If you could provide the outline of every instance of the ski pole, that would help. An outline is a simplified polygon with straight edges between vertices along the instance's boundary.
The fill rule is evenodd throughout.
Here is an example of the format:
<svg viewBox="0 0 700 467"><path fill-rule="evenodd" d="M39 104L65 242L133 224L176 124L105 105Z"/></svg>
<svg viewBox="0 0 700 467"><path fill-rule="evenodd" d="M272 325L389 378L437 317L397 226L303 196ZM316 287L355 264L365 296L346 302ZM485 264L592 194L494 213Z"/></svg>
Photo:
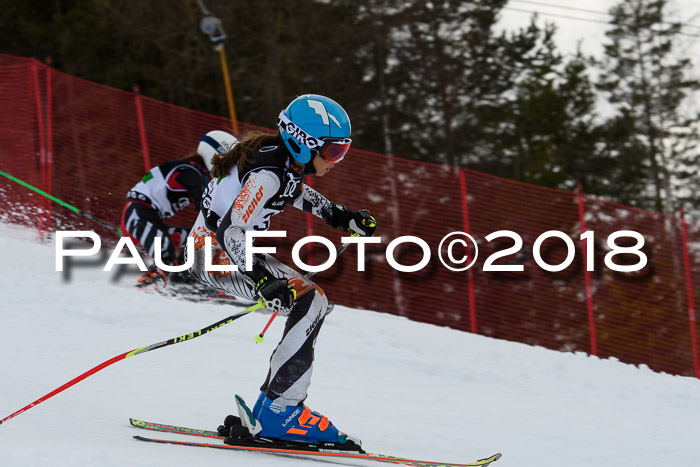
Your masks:
<svg viewBox="0 0 700 467"><path fill-rule="evenodd" d="M270 318L264 328L259 334L255 336L255 342L260 343L264 342L264 335L272 323L279 313L279 311L275 311ZM344 243L337 248L336 254L336 258L348 247L350 243ZM304 277L308 279L312 277L316 274L316 271L307 273ZM359 236L359 233L353 232L350 236ZM296 299L296 293L294 293L294 299Z"/></svg>
<svg viewBox="0 0 700 467"><path fill-rule="evenodd" d="M68 203L57 198L25 182L0 170L0 174L13 181L61 205L105 227L115 232L121 236L122 234L120 229L113 225L98 219L86 212L84 212Z"/></svg>
<svg viewBox="0 0 700 467"><path fill-rule="evenodd" d="M199 330L161 342L129 351L114 357L98 365L31 403L10 415L0 420L1 424L17 416L61 392L103 369L119 361L127 358L171 345L190 340L215 330L245 315L263 307L263 303L259 302L248 308Z"/></svg>

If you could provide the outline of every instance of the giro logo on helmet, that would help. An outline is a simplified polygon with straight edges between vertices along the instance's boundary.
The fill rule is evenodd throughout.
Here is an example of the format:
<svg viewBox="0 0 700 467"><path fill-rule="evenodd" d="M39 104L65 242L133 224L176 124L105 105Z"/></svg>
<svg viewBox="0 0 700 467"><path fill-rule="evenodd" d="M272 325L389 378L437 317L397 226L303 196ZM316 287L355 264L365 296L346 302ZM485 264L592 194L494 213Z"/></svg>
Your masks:
<svg viewBox="0 0 700 467"><path fill-rule="evenodd" d="M292 122L287 120L286 123L286 129L288 133L299 141L304 145L310 149L316 149L322 146L323 142L309 135L303 130Z"/></svg>

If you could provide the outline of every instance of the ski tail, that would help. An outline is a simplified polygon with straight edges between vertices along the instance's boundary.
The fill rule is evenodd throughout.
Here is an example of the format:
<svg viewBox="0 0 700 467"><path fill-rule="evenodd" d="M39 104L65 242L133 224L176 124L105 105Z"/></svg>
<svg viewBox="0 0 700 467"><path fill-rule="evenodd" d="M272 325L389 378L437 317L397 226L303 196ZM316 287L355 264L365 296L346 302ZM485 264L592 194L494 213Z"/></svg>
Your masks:
<svg viewBox="0 0 700 467"><path fill-rule="evenodd" d="M217 431L189 428L180 426L160 424L156 423L148 422L130 418L130 422L131 426L151 431L156 431L197 436L205 438L224 439L224 437L220 436Z"/></svg>

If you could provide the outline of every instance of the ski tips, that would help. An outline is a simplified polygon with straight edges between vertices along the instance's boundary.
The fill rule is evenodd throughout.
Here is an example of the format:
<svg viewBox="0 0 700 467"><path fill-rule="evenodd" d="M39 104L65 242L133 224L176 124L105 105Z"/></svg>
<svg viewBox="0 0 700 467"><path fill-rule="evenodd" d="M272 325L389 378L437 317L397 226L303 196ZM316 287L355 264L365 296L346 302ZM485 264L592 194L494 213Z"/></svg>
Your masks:
<svg viewBox="0 0 700 467"><path fill-rule="evenodd" d="M483 466L485 467L498 460L502 457L502 453L497 453L487 458L476 461L474 464L466 464L468 465Z"/></svg>

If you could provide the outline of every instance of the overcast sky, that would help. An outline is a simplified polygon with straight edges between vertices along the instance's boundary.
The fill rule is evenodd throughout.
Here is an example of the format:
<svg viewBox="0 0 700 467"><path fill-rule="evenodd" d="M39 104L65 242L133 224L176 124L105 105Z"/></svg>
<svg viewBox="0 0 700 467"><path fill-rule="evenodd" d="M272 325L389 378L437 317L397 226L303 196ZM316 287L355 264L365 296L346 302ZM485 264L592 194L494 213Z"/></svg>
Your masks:
<svg viewBox="0 0 700 467"><path fill-rule="evenodd" d="M609 9L617 4L620 0L589 0L583 1L561 0L510 0L502 12L502 18L499 25L505 29L514 29L527 25L534 12L538 12L540 22L547 21L554 22L557 26L556 43L563 53L575 53L579 41L585 54L601 56L603 52L603 43L608 42L604 32L609 28L606 23L610 20ZM681 36L678 44L678 51L693 60L696 68L696 73L700 76L700 0L670 0L667 9L668 21L679 21L692 25L683 30L688 36Z"/></svg>
<svg viewBox="0 0 700 467"><path fill-rule="evenodd" d="M605 34L609 27L608 23L611 17L608 13L609 9L623 0L588 0L584 1L562 0L510 0L502 11L499 26L506 30L512 30L528 25L534 12L538 12L540 25L546 21L555 23L557 27L555 39L560 51L566 54L574 54L580 42L583 53L601 58L603 54L603 44L609 42ZM683 35L679 36L673 49L678 53L679 57L690 58L693 63L692 78L700 79L700 0L669 0L666 11L667 21L679 21L689 26L682 28ZM681 111L687 115L693 115L700 111L700 92L696 92L682 104ZM601 98L598 111L602 115L608 115L612 110Z"/></svg>

